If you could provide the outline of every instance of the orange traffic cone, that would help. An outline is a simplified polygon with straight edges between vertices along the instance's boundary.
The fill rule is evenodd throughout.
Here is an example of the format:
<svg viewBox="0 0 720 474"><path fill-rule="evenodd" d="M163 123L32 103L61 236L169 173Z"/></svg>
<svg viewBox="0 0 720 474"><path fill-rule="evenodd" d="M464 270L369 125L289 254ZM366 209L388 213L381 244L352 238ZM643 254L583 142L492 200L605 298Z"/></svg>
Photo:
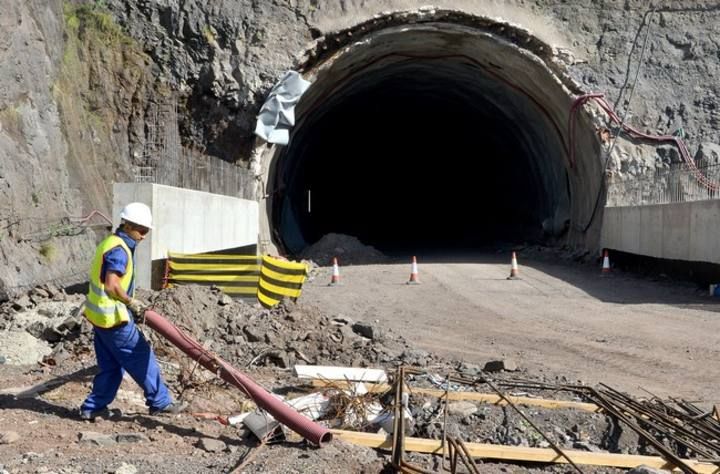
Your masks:
<svg viewBox="0 0 720 474"><path fill-rule="evenodd" d="M340 276L338 262L336 257L334 257L333 260L333 269L332 273L331 280L328 286L336 286L340 284Z"/></svg>
<svg viewBox="0 0 720 474"><path fill-rule="evenodd" d="M516 280L520 279L519 275L519 271L517 261L516 253L514 251L512 254L511 265L511 269L510 276L507 277L508 280Z"/></svg>
<svg viewBox="0 0 720 474"><path fill-rule="evenodd" d="M408 284L420 284L418 273L417 259L414 255L412 259L411 272L410 277L407 283Z"/></svg>
<svg viewBox="0 0 720 474"><path fill-rule="evenodd" d="M604 250L604 253L603 262L601 274L604 275L609 275L611 270L610 265L608 250Z"/></svg>

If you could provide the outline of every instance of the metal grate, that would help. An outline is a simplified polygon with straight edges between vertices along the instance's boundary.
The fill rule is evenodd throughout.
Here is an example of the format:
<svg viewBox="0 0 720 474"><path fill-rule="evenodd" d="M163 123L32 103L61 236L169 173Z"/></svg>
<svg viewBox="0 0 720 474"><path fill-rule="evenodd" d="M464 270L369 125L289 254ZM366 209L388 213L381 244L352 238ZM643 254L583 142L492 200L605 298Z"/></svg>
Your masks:
<svg viewBox="0 0 720 474"><path fill-rule="evenodd" d="M171 95L165 103L159 104L155 103L150 105L147 114L145 135L146 140L142 156L135 160L135 182L160 184L215 193L236 197L243 197L243 192L250 189L249 174L244 168L235 164L186 149L182 146L177 117L177 97Z"/></svg>
<svg viewBox="0 0 720 474"><path fill-rule="evenodd" d="M720 192L717 185L720 180L720 164L691 167L684 163L680 163L667 168L657 169L655 173L636 178L620 180L615 176L609 178L608 187L607 206L615 207L686 202L716 199L720 199ZM697 176L704 176L705 180L699 180Z"/></svg>

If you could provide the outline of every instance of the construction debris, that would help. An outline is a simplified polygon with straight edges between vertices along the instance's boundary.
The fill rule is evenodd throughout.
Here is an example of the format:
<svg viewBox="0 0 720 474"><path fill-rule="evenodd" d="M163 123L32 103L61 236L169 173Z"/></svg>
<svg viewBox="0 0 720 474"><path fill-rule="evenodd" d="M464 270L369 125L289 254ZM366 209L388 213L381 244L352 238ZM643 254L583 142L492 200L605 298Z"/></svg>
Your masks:
<svg viewBox="0 0 720 474"><path fill-rule="evenodd" d="M720 424L709 409L681 400L636 400L602 385L596 389L544 379L519 379L512 360L499 358L484 367L500 369L491 374L480 366L445 360L428 353L420 354L402 339L375 322L357 322L343 315L328 316L317 309L285 301L273 311L225 298L221 292L210 288L184 287L148 295L156 308L173 314L175 323L203 341L204 356L187 361L171 346L147 331L171 384L178 392L219 393L225 388L199 373L197 365L207 362L222 370L222 357L249 369L293 366L297 378L290 378L288 372L274 372L272 384L288 405L348 440L366 446L403 446L402 467L445 466L445 471L462 470L475 473L480 458L509 462L573 463L586 473L589 465L632 467L642 463L653 469L679 466L689 472L705 472L719 454L714 448L720 444L713 436L720 432ZM292 443L294 439L273 416L251 404L242 403L222 412L203 409L192 414L200 421L235 430L233 436L249 433L262 444L284 435ZM55 357L83 355L91 339L82 321L65 321L60 341L48 343ZM1 392L18 400L31 400L67 384L72 377L60 377L43 382L6 388ZM106 447L149 438L145 433L104 433L82 432L79 442ZM197 447L203 452L224 456L238 449L216 434L198 437ZM26 313L42 306L44 300L39 300L8 312L5 325L22 331L22 321L32 321ZM381 367L422 360L431 362L427 370L406 369L404 383ZM263 455L275 449L274 445L255 454L267 464L272 460ZM665 445L665 450L655 447L648 436ZM371 464L383 458L373 455ZM399 463L399 456L386 458ZM41 338L44 331L34 331Z"/></svg>
<svg viewBox="0 0 720 474"><path fill-rule="evenodd" d="M295 365L294 372L297 377L301 379L341 380L348 381L378 383L384 383L388 380L385 370L378 369L343 367L315 366L302 365Z"/></svg>

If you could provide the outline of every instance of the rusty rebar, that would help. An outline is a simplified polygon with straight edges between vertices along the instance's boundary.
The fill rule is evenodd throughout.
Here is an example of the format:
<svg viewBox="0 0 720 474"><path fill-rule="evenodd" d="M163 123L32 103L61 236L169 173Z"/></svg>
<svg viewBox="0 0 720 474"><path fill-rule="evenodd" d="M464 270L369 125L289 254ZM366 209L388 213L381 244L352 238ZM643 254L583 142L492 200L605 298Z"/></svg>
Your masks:
<svg viewBox="0 0 720 474"><path fill-rule="evenodd" d="M583 474L583 472L575 462L547 435L541 430L525 415L523 411L519 409L511 399L505 395L505 393L492 383L489 378L483 372L483 383L487 384L491 389L519 414L531 427L545 439L556 453L567 460L568 462L578 473Z"/></svg>
<svg viewBox="0 0 720 474"><path fill-rule="evenodd" d="M593 401L608 413L613 415L624 423L648 442L662 455L673 464L684 472L690 474L699 474L692 467L688 465L671 450L662 443L656 439L653 435L631 420L616 406L602 394L597 390L593 388L587 388L588 392L592 395Z"/></svg>
<svg viewBox="0 0 720 474"><path fill-rule="evenodd" d="M475 474L480 474L480 473L475 463L473 458L462 441L453 437L448 437L447 439L450 447L452 446L454 453L454 460L451 461L451 473L455 474L457 467L457 458L459 457L468 469L470 471Z"/></svg>

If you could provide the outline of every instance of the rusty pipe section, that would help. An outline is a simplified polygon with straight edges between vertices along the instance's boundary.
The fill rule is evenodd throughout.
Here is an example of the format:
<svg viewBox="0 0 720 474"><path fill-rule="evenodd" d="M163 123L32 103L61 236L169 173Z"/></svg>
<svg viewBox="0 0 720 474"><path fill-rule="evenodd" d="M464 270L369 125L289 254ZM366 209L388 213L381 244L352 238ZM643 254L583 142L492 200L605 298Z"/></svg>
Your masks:
<svg viewBox="0 0 720 474"><path fill-rule="evenodd" d="M328 429L314 422L301 414L262 388L250 378L204 348L196 341L187 335L161 315L149 309L145 314L145 324L183 351L184 353L204 367L238 388L258 405L269 413L279 422L296 432L309 441L319 446L332 440L332 434Z"/></svg>

